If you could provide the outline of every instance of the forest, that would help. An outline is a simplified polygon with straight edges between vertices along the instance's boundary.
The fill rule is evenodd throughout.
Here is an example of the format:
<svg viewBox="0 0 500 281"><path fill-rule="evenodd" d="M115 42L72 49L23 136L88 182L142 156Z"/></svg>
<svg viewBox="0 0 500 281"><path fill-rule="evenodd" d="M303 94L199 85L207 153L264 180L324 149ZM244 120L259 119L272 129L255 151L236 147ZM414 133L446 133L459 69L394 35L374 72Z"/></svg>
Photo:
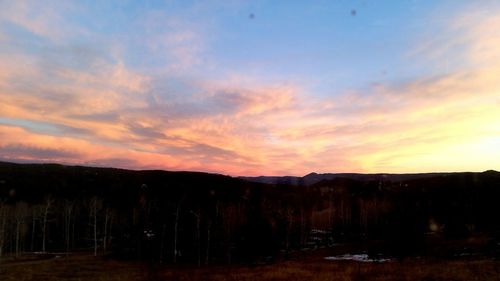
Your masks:
<svg viewBox="0 0 500 281"><path fill-rule="evenodd" d="M87 252L97 256L105 255L117 259L149 261L153 263L202 265L242 263L268 263L289 257L303 251L332 247L341 243L355 243L365 245L369 255L376 257L381 255L399 258L417 255L450 255L463 254L464 249L446 248L447 241L480 236L485 238L476 248L467 250L484 255L499 256L500 222L497 216L500 212L500 172L423 174L416 176L386 175L381 174L368 176L347 174L316 180L313 184L306 181L266 183L254 178L238 178L221 175L195 172L144 171L49 164L20 164L0 162L0 260L29 253L64 253Z"/></svg>

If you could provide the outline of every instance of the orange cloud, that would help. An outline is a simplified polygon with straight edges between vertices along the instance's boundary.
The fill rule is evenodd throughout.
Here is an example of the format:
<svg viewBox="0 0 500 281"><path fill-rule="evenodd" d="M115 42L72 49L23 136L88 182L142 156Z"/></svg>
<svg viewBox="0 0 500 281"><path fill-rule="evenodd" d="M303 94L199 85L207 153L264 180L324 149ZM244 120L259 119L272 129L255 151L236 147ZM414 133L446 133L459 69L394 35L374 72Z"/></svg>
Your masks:
<svg viewBox="0 0 500 281"><path fill-rule="evenodd" d="M296 82L265 83L256 78L234 75L226 79L206 81L194 78L185 82L190 91L171 93L155 84L169 79L168 73L150 74L132 69L116 56L113 60L94 54L84 69L62 63L47 66L42 58L27 54L0 55L3 65L0 71L0 157L5 160L44 161L132 168L159 168L179 170L201 170L236 175L285 174L302 175L311 171L324 172L413 172L467 170L482 170L500 167L500 86L500 45L494 34L500 27L500 16L465 18L458 16L456 21L444 30L453 33L454 39L436 47L433 42L418 47L416 53L434 60L448 55L457 43L465 46L460 53L453 52L457 60L464 60L464 66L435 77L419 77L404 83L380 83L361 93L355 91L330 97L317 97ZM196 32L178 30L162 40L155 38L149 43L154 51L168 51L185 70L196 64L197 50L182 49L199 39ZM43 37L46 31L42 23L38 29L24 19L11 19Z"/></svg>

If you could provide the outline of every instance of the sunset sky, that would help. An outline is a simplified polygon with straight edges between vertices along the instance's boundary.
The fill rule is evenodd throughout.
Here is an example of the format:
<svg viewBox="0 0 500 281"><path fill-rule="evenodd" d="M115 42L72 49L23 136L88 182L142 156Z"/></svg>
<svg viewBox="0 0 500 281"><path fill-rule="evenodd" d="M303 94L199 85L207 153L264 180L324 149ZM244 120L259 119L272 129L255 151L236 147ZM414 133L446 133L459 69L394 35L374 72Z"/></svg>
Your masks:
<svg viewBox="0 0 500 281"><path fill-rule="evenodd" d="M141 169L193 170L235 175L304 175L310 172L407 172L500 170L500 2L493 1L124 1L0 1L0 161L45 162Z"/></svg>

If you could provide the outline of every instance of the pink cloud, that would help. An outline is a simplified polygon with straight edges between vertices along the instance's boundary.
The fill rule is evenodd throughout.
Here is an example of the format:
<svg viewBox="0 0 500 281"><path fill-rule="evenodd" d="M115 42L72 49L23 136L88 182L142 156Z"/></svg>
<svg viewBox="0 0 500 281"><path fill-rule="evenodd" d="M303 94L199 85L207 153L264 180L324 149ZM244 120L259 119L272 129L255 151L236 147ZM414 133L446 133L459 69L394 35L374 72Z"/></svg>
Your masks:
<svg viewBox="0 0 500 281"><path fill-rule="evenodd" d="M47 1L43 2L30 0L22 0L18 1L10 1L1 5L0 14L0 18L15 24L36 35L54 42L61 42L71 36L81 36L89 33L78 26L68 24L64 16L64 12L77 10L79 8L74 3L55 1Z"/></svg>
<svg viewBox="0 0 500 281"><path fill-rule="evenodd" d="M302 175L311 171L326 172L420 172L438 170L483 170L500 166L499 141L500 129L499 96L500 54L499 42L493 36L500 27L499 16L483 18L457 18L456 26L450 26L455 38L435 50L432 43L418 49L419 54L435 59L448 54L457 43L464 44L463 53L457 54L469 67L454 69L437 77L419 77L404 83L378 83L362 93L354 91L329 97L319 97L307 92L303 86L293 81L263 82L261 78L235 74L208 81L195 78L185 79L190 92L171 98L174 94L159 92L154 86L159 80L171 78L172 70L148 74L128 66L114 53L112 61L92 53L88 68L80 69L62 64L47 70L42 59L28 54L0 55L4 67L0 70L0 118L16 119L18 125L0 123L0 158L27 161L46 161L78 164L105 165L136 169L153 168L208 171L236 175L282 174ZM199 32L174 25L148 42L152 51L164 52L187 73L198 61L202 44ZM9 19L43 37L53 23L38 23L24 17ZM51 124L54 130L32 130L22 123Z"/></svg>

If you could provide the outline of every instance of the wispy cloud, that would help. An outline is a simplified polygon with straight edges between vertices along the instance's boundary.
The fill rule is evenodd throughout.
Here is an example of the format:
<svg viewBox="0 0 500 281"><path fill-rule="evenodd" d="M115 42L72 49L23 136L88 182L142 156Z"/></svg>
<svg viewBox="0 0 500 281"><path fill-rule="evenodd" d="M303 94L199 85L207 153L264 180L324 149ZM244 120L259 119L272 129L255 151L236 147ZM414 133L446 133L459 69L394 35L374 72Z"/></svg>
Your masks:
<svg viewBox="0 0 500 281"><path fill-rule="evenodd" d="M2 8L0 11L0 19L5 22L15 25L39 37L56 42L61 42L69 37L85 35L85 29L79 27L79 26L70 24L68 20L64 16L67 12L77 10L77 6L69 2L49 1L44 2L29 0L21 0L19 1L14 1L2 4Z"/></svg>
<svg viewBox="0 0 500 281"><path fill-rule="evenodd" d="M409 53L427 58L426 66L440 68L441 61L453 56L465 63L437 75L422 75L403 81L383 81L346 92L320 96L310 92L307 87L292 79L271 81L262 75L230 72L223 75L199 75L199 68L208 69L215 67L204 54L208 45L206 29L199 23L189 23L162 11L148 11L148 17L132 24L145 33L127 40L142 38L143 50L161 62L151 67L146 63L131 63L126 50L116 51L117 41L130 42L117 35L105 39L89 30L79 28L87 37L80 41L74 39L64 13L73 6L59 8L53 3L43 7L35 3L17 2L0 11L2 22L19 26L38 37L47 39L39 46L29 46L17 50L9 33L0 39L8 40L7 52L0 55L0 159L50 161L79 164L106 165L136 169L153 168L212 171L237 175L278 174L304 174L310 171L327 172L340 171L391 172L485 169L500 165L500 145L499 106L500 45L495 35L500 26L500 17L490 13L478 13L476 17L458 15L442 26L443 40L430 38ZM39 7L42 14L32 16Z"/></svg>

